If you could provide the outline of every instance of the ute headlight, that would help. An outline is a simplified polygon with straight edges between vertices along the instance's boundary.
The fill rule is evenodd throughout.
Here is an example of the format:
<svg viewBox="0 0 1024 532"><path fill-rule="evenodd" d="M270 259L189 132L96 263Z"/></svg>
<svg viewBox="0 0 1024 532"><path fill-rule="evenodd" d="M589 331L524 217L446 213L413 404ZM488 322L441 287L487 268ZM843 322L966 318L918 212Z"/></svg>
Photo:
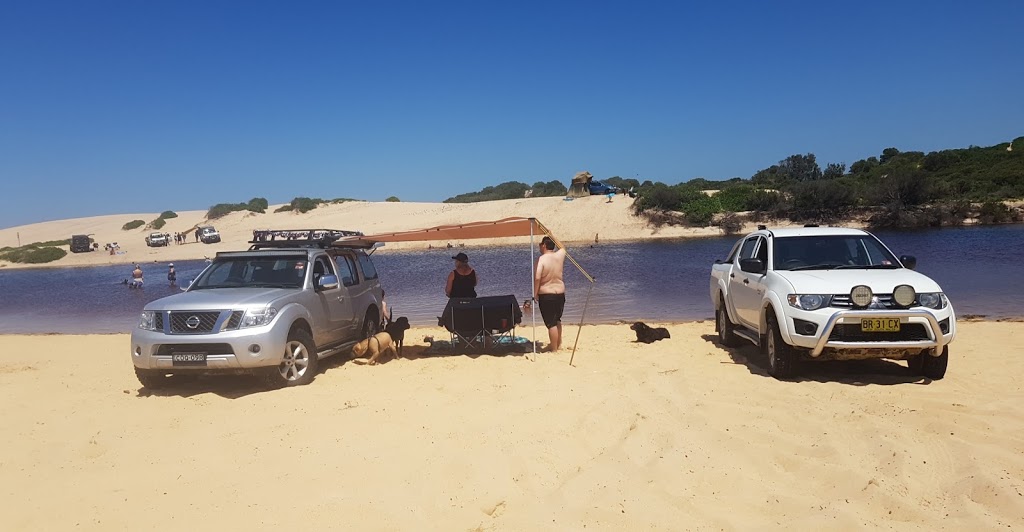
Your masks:
<svg viewBox="0 0 1024 532"><path fill-rule="evenodd" d="M138 327L140 329L152 331L156 330L155 324L156 320L155 317L156 313L153 311L147 311L145 310L141 312Z"/></svg>
<svg viewBox="0 0 1024 532"><path fill-rule="evenodd" d="M948 304L948 300L943 293L939 292L940 293L923 293L917 294L917 300L920 306L938 310L944 308Z"/></svg>
<svg viewBox="0 0 1024 532"><path fill-rule="evenodd" d="M910 285L898 285L893 292L893 299L900 307L910 307L916 299L916 292Z"/></svg>
<svg viewBox="0 0 1024 532"><path fill-rule="evenodd" d="M859 285L852 288L850 296L851 300L856 307L867 307L872 301L873 293L869 287L863 285Z"/></svg>
<svg viewBox="0 0 1024 532"><path fill-rule="evenodd" d="M826 295L808 294L790 294L788 297L788 302L792 307L804 310L816 310L827 306L830 302L831 296Z"/></svg>
<svg viewBox="0 0 1024 532"><path fill-rule="evenodd" d="M264 307L266 308L252 309L246 311L240 323L240 328L256 327L269 324L274 318L278 312L276 308L272 307Z"/></svg>

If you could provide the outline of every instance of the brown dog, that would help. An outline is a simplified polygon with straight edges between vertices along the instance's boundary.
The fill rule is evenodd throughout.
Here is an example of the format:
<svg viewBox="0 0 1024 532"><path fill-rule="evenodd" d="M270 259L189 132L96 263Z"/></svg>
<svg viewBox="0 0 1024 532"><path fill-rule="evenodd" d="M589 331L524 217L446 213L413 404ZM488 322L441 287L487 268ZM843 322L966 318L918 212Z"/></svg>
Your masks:
<svg viewBox="0 0 1024 532"><path fill-rule="evenodd" d="M390 335L385 332L381 332L367 339L365 339L355 344L352 349L353 358L368 357L368 365L375 365L377 360L383 353L391 351L392 355L397 357L397 351Z"/></svg>

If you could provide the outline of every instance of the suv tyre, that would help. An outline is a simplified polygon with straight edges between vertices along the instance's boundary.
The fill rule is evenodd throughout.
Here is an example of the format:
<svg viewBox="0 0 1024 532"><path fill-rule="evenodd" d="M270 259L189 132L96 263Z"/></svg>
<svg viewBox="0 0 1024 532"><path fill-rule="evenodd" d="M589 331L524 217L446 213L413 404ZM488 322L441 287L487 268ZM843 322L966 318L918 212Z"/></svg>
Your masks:
<svg viewBox="0 0 1024 532"><path fill-rule="evenodd" d="M276 388L298 386L309 384L315 376L318 366L317 351L313 340L309 333L303 329L295 329L290 333L279 365L268 370L267 379L270 386Z"/></svg>
<svg viewBox="0 0 1024 532"><path fill-rule="evenodd" d="M794 374L795 370L796 355L793 348L787 344L783 339L773 312L769 309L769 314L767 320L768 328L768 332L765 344L768 361L768 370L769 374L778 379L784 379L790 377Z"/></svg>
<svg viewBox="0 0 1024 532"><path fill-rule="evenodd" d="M738 339L734 332L734 326L730 320L724 299L720 300L720 307L716 312L716 327L720 344L726 347L736 347Z"/></svg>

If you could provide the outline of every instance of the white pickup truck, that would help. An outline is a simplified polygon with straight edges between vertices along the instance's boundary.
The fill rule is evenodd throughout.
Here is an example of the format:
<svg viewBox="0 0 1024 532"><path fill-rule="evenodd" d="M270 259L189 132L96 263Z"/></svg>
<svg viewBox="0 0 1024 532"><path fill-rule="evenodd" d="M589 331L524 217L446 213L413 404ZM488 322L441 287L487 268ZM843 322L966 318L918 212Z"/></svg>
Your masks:
<svg viewBox="0 0 1024 532"><path fill-rule="evenodd" d="M941 379L946 373L949 345L956 333L954 309L937 283L915 270L916 258L909 256L896 257L878 238L860 229L810 227L770 230L760 225L757 231L737 241L727 259L716 261L711 270L710 294L716 313L716 330L723 346L735 346L741 337L761 348L767 356L769 373L778 379L792 376L800 359L831 360L884 358L908 360L910 368L929 379Z"/></svg>

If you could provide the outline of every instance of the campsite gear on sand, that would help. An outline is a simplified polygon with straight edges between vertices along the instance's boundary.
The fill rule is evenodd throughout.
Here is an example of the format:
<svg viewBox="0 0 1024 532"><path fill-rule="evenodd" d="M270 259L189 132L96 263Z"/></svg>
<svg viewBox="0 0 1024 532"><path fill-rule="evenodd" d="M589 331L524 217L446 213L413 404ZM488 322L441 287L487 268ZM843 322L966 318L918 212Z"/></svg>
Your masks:
<svg viewBox="0 0 1024 532"><path fill-rule="evenodd" d="M490 344L503 337L515 337L515 327L522 321L522 312L514 295L504 295L473 298L450 298L439 320L439 325L450 332L452 346L461 345L469 349L485 348Z"/></svg>
<svg viewBox="0 0 1024 532"><path fill-rule="evenodd" d="M550 237L559 248L565 249L564 245L542 224L535 218L512 217L494 221L470 222L409 231L344 237L335 241L335 246L358 246L370 248L380 243L395 242L413 242L460 241L483 238L530 237L530 275L527 285L532 294L536 262L535 258L537 247L534 236L545 235ZM591 295L595 278L585 271L566 249L566 257L591 284L587 296L569 363L572 364ZM534 352L536 352L536 309L532 318Z"/></svg>

